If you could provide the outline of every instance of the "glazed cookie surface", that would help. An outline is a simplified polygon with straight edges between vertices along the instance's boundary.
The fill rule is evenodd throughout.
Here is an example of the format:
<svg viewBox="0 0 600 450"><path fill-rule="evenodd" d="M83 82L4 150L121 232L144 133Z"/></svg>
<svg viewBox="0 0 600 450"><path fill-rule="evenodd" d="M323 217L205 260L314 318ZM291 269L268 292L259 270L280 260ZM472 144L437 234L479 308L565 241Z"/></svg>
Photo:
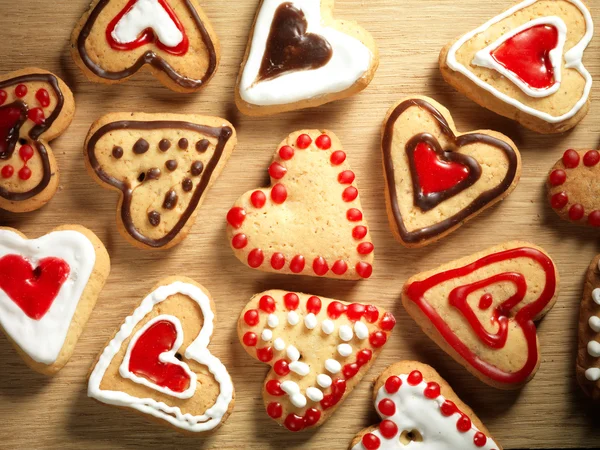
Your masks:
<svg viewBox="0 0 600 450"><path fill-rule="evenodd" d="M121 195L117 209L118 230L131 244L143 248L170 248L184 239L194 222L199 208L207 191L223 169L237 142L235 131L229 122L219 118L195 115L127 113L113 113L103 117L93 124L88 134L84 149L86 165L90 174L102 187L119 191Z"/></svg>
<svg viewBox="0 0 600 450"><path fill-rule="evenodd" d="M61 135L71 123L75 108L73 96L67 85L55 75L42 69L27 68L0 76L0 208L13 212L27 212L41 208L53 197L58 188L59 181L58 168L52 151L48 142Z"/></svg>
<svg viewBox="0 0 600 450"><path fill-rule="evenodd" d="M551 258L540 248L526 242L511 241L446 264L436 269L413 276L405 283L402 294L402 302L407 311L431 339L478 378L494 387L502 389L517 389L533 378L540 364L539 342L534 322L539 320L553 307L558 295L558 272Z"/></svg>
<svg viewBox="0 0 600 450"><path fill-rule="evenodd" d="M219 43L210 23L196 0L94 0L88 12L83 16L73 32L71 47L74 60L90 80L103 83L119 83L129 78L141 69L147 68L168 88L181 92L193 92L203 88L215 73L220 59Z"/></svg>
<svg viewBox="0 0 600 450"><path fill-rule="evenodd" d="M395 324L395 319L390 313L370 305L346 302L299 293L271 289L254 296L241 313L238 323L238 336L245 350L254 358L271 366L264 383L263 398L268 415L291 431L297 432L322 425L335 411L367 372L387 341Z"/></svg>
<svg viewBox="0 0 600 450"><path fill-rule="evenodd" d="M350 446L350 450L401 450L407 448L413 449L434 450L456 449L465 450L502 450L502 447L497 444L481 421L469 407L461 401L446 381L431 367L423 363L412 361L402 361L388 367L379 377L375 383L373 394L374 405L382 420L379 425L364 429L355 437Z"/></svg>
<svg viewBox="0 0 600 450"><path fill-rule="evenodd" d="M388 215L393 235L404 245L410 247L420 247L440 239L458 228L464 223L510 194L519 180L521 169L520 155L514 143L507 137L497 132L486 130L467 133L458 133L448 110L438 103L426 97L413 97L402 101L392 107L384 120L382 134L382 146Z"/></svg>
<svg viewBox="0 0 600 450"><path fill-rule="evenodd" d="M593 35L593 21L590 13L582 0L524 0L445 47L440 54L440 68L445 80L459 91L481 105L499 114L517 121L526 127L541 133L554 133L563 132L577 125L587 114L590 102L589 97L592 84L592 77L583 64L584 53Z"/></svg>
<svg viewBox="0 0 600 450"><path fill-rule="evenodd" d="M204 433L214 431L226 421L234 407L234 388L227 370L218 358L213 355L208 348L215 325L215 305L209 293L204 287L190 279L182 277L170 277L160 281L144 299L138 308L124 322L93 365L88 381L88 396L102 403L135 410L162 424L167 424L178 431L188 433Z"/></svg>
<svg viewBox="0 0 600 450"><path fill-rule="evenodd" d="M227 213L227 234L236 257L251 268L269 272L349 279L369 278L372 274L373 254L374 248L363 213L354 173L350 168L339 139L331 132L324 130L301 130L291 134L280 144L268 170L271 181L271 187L246 192Z"/></svg>
<svg viewBox="0 0 600 450"><path fill-rule="evenodd" d="M367 87L374 75L379 63L377 46L369 33L353 22L335 20L332 15L335 0L261 0L236 85L236 103L241 112L248 115L266 115L317 106L355 94Z"/></svg>
<svg viewBox="0 0 600 450"><path fill-rule="evenodd" d="M110 272L110 259L104 245L90 230L78 225L63 225L37 239L30 239L15 229L0 227L0 327L28 366L42 374L53 375L68 362Z"/></svg>

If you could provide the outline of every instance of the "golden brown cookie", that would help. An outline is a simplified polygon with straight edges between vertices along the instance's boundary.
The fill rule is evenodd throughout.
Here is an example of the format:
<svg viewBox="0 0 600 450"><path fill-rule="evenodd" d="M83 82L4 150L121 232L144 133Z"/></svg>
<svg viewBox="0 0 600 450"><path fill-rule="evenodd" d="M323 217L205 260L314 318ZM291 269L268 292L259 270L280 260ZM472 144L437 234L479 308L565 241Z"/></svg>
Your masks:
<svg viewBox="0 0 600 450"><path fill-rule="evenodd" d="M590 102L589 96L592 84L592 77L583 64L584 53L593 35L593 21L590 13L582 0L524 0L448 45L441 51L439 62L443 78L456 89L482 106L499 114L517 121L526 127L541 133L556 133L563 132L577 125L587 114Z"/></svg>
<svg viewBox="0 0 600 450"><path fill-rule="evenodd" d="M105 188L119 191L121 195L117 208L118 231L133 245L143 248L168 249L183 240L191 228L207 191L223 169L237 142L235 131L232 125L224 119L196 115L126 113L112 113L102 117L92 125L85 142L84 155L88 171L97 182Z"/></svg>
<svg viewBox="0 0 600 450"><path fill-rule="evenodd" d="M428 97L412 97L399 102L390 109L383 124L382 146L388 217L395 238L408 247L420 247L436 241L449 234L463 224L510 194L519 181L521 170L520 155L514 143L507 137L495 131L483 130L466 133L457 132L449 110Z"/></svg>
<svg viewBox="0 0 600 450"><path fill-rule="evenodd" d="M433 270L415 275L405 283L402 295L402 304L430 338L474 375L491 386L502 389L517 389L533 378L540 364L539 342L534 322L540 320L553 306L558 296L558 272L553 262L543 249L526 242L511 241L443 265Z"/></svg>
<svg viewBox="0 0 600 450"><path fill-rule="evenodd" d="M238 336L245 350L254 358L271 366L263 387L263 399L268 415L291 431L297 432L322 425L335 411L367 372L385 345L395 324L395 319L391 314L375 306L356 303L351 304L336 300L299 293L276 290L271 290L255 295L241 312L238 322Z"/></svg>
<svg viewBox="0 0 600 450"><path fill-rule="evenodd" d="M215 324L215 305L208 291L202 286L189 278L181 277L170 277L160 281L144 299L138 308L127 318L101 353L92 367L88 384L88 396L100 402L124 408L131 408L155 421L185 433L206 433L214 431L225 422L233 410L235 397L233 384L225 366L212 354L208 348Z"/></svg>

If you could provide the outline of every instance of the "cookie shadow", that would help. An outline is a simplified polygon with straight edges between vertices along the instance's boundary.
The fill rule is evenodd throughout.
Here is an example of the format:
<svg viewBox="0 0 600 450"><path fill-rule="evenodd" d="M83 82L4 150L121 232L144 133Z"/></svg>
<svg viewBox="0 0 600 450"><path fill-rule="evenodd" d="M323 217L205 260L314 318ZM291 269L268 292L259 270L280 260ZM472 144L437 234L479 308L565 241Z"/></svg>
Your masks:
<svg viewBox="0 0 600 450"><path fill-rule="evenodd" d="M0 384L0 398L3 397L7 398L11 401L17 401L21 397L34 396L40 393L52 383L57 382L58 374L54 377L41 374L33 370L27 366L22 358L16 352L6 337L2 336L0 339L0 351L2 355L0 359L0 372L2 375L2 381Z"/></svg>

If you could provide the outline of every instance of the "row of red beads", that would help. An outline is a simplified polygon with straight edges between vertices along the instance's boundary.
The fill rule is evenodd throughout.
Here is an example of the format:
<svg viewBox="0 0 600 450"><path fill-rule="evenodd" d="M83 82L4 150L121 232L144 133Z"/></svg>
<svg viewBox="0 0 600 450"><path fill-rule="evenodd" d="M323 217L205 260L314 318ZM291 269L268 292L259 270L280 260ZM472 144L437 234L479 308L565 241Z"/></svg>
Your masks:
<svg viewBox="0 0 600 450"><path fill-rule="evenodd" d="M312 261L312 271L319 276L324 276L331 270L335 275L342 276L348 271L348 262L341 260L336 260L330 268L324 257L319 256ZM241 228L246 216L246 211L240 207L234 207L228 212L227 220L230 225L237 229ZM247 258L248 265L253 268L258 268L264 263L265 257L264 252L259 247L250 251ZM284 185L277 182L271 189L271 200L277 204L283 204L287 198L287 191ZM271 179L280 180L287 174L287 168L275 160L268 169ZM289 268L294 273L300 273L305 269L306 261L303 255L295 255L289 263ZM262 190L252 192L250 199L253 206L258 209L263 208L266 203L266 195ZM285 257L281 252L276 252L271 256L270 263L272 268L276 270L282 270L286 263ZM368 263L360 261L356 264L355 269L359 276L363 278L369 278L372 273L372 266ZM338 173L338 182L343 185L351 185L354 181L355 175L350 169ZM232 246L236 249L243 249L249 244L246 234L238 233L232 239ZM358 189L353 186L348 186L343 190L342 199L346 202L350 202L358 198ZM331 138L326 135L320 135L315 141L315 145L321 150L330 150L332 145ZM312 143L312 138L306 134L300 134L296 141L296 148L303 150L308 148ZM279 157L285 161L292 159L296 151L293 147L286 145L279 149ZM346 213L347 220L351 222L360 222L363 218L362 212L356 208L349 208ZM370 242L362 242L357 245L357 252L361 255L367 255L373 252L375 246ZM333 151L330 160L333 165L337 166L343 163L347 157L344 151ZM367 227L360 225L353 227L352 235L355 240L361 240L367 235Z"/></svg>
<svg viewBox="0 0 600 450"><path fill-rule="evenodd" d="M563 154L562 161L565 168L572 169L577 167L580 163L580 155L575 150L569 149ZM564 190L553 195L550 200L552 208L559 210L565 207L569 201L568 195ZM566 182L567 176L566 171L561 169L554 169L549 176L549 182L551 186L559 186ZM585 210L583 205L576 203L571 206L568 211L569 219L573 221L581 220L585 214ZM593 150L586 152L583 158L583 164L588 167L592 167L596 165L600 162L600 152ZM588 214L588 222L591 226L600 227L600 210L594 210Z"/></svg>
<svg viewBox="0 0 600 450"><path fill-rule="evenodd" d="M469 431L472 427L471 419L465 414L461 412L453 402L449 400L445 400L440 407L441 414L447 417L457 413L461 414L456 423L457 430L462 433ZM393 439L398 433L398 426L392 420L386 419L379 424L379 430L382 436L387 439ZM389 417L393 416L396 412L396 405L390 398L384 398L378 403L377 408L381 415ZM368 433L363 436L362 441L363 446L368 450L375 450L380 448L381 444L379 437L372 433ZM400 377L396 376L390 376L386 381L384 386L387 394L395 394L402 387L402 381ZM436 399L440 394L440 387L438 383L434 382L428 382L424 390L424 396L429 399ZM407 383L412 386L416 386L423 381L423 376L420 371L416 370L410 373L407 378ZM487 441L486 435L479 431L474 434L473 442L478 447L483 447Z"/></svg>
<svg viewBox="0 0 600 450"><path fill-rule="evenodd" d="M42 124L45 120L45 116L42 108L37 107L29 110L28 113L28 118L38 125ZM35 97L39 104L44 108L48 107L50 104L50 97L47 90L43 88L41 88L36 91ZM14 94L18 99L25 97L28 92L27 86L23 84L20 84L15 87ZM4 104L8 97L8 93L4 90L0 90L0 105Z"/></svg>

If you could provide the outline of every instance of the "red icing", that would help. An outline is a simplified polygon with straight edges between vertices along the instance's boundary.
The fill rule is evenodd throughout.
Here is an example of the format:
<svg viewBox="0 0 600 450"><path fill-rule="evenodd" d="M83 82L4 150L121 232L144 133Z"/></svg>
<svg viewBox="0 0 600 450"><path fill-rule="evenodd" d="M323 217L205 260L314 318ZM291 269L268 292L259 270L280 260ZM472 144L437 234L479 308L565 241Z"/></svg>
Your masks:
<svg viewBox="0 0 600 450"><path fill-rule="evenodd" d="M395 317L390 313L386 312L381 320L380 324L379 325L382 330L387 331L391 331L394 327L396 323Z"/></svg>
<svg viewBox="0 0 600 450"><path fill-rule="evenodd" d="M357 250L359 254L366 255L372 253L374 249L374 245L372 243L368 242L363 242L357 246Z"/></svg>
<svg viewBox="0 0 600 450"><path fill-rule="evenodd" d="M336 405L342 398L346 390L346 380L338 378L334 380L331 386L331 393L324 396L320 403L324 411Z"/></svg>
<svg viewBox="0 0 600 450"><path fill-rule="evenodd" d="M288 375L290 371L289 366L289 364L286 360L282 359L277 361L274 363L273 368L277 375L282 376Z"/></svg>
<svg viewBox="0 0 600 450"><path fill-rule="evenodd" d="M252 193L250 198L253 206L258 209L262 208L265 205L266 201L266 196L263 191L257 190Z"/></svg>
<svg viewBox="0 0 600 450"><path fill-rule="evenodd" d="M357 303L346 305L336 301L332 301L328 306L327 311L328 316L332 319L338 319L342 314L346 314L347 318L352 322L356 322L360 320L364 317L367 322L372 323L376 322L379 316L379 312L375 306L371 305L365 305Z"/></svg>
<svg viewBox="0 0 600 450"><path fill-rule="evenodd" d="M326 261L323 257L318 257L314 259L313 264L313 270L317 276L322 276L324 275L330 270Z"/></svg>
<svg viewBox="0 0 600 450"><path fill-rule="evenodd" d="M257 268L257 267L261 266L264 260L264 255L261 249L255 248L248 255L247 262L248 260L248 265L253 268Z"/></svg>
<svg viewBox="0 0 600 450"><path fill-rule="evenodd" d="M597 165L600 160L600 154L598 151L594 150L589 150L591 151L586 152L583 158L583 162L585 166L591 167Z"/></svg>
<svg viewBox="0 0 600 450"><path fill-rule="evenodd" d="M245 248L248 242L246 235L241 233L235 235L232 240L232 246L236 249L241 249Z"/></svg>
<svg viewBox="0 0 600 450"><path fill-rule="evenodd" d="M385 398L380 401L378 405L378 409L383 415L390 416L394 415L396 410L394 402L390 399L389 398Z"/></svg>
<svg viewBox="0 0 600 450"><path fill-rule="evenodd" d="M340 150L333 152L331 155L330 160L333 165L338 165L342 164L345 160L346 156L345 152L344 152Z"/></svg>
<svg viewBox="0 0 600 450"><path fill-rule="evenodd" d="M33 148L29 145L24 145L20 147L19 151L19 155L23 162L27 162L32 158L34 153Z"/></svg>
<svg viewBox="0 0 600 450"><path fill-rule="evenodd" d="M302 272L305 266L305 258L301 255L297 255L292 258L292 259L290 263L290 270L294 273L298 273Z"/></svg>
<svg viewBox="0 0 600 450"><path fill-rule="evenodd" d="M600 227L600 212L599 210L595 210L590 213L588 217L588 222L591 226L596 227Z"/></svg>
<svg viewBox="0 0 600 450"><path fill-rule="evenodd" d="M253 347L257 344L258 338L256 334L252 332L246 332L243 337L243 341L244 345L251 347Z"/></svg>
<svg viewBox="0 0 600 450"><path fill-rule="evenodd" d="M578 153L574 150L572 149L568 149L568 151L567 149L563 155L562 160L562 161L566 168L574 168L578 166L579 165L580 157Z"/></svg>
<svg viewBox="0 0 600 450"><path fill-rule="evenodd" d="M353 186L349 186L343 191L342 195L342 199L346 202L350 202L355 200L358 196L358 189Z"/></svg>
<svg viewBox="0 0 600 450"><path fill-rule="evenodd" d="M391 376L386 380L385 384L385 388L386 390L389 394L393 394L397 392L400 388L402 384L402 380L397 376Z"/></svg>
<svg viewBox="0 0 600 450"><path fill-rule="evenodd" d="M366 365L372 358L372 351L368 349L361 349L357 354L356 362L347 364L342 367L342 372L346 380L350 379L356 375L362 366Z"/></svg>
<svg viewBox="0 0 600 450"><path fill-rule="evenodd" d="M260 318L258 310L254 309L252 309L247 311L244 315L244 320L247 325L252 327L257 325L259 321Z"/></svg>
<svg viewBox="0 0 600 450"><path fill-rule="evenodd" d="M28 90L26 85L22 84L20 84L16 86L15 90L15 94L18 98L22 98L26 95L27 95Z"/></svg>
<svg viewBox="0 0 600 450"><path fill-rule="evenodd" d="M557 209L561 209L567 205L568 201L568 195L564 192L560 192L558 193L557 193L552 196L550 201L552 208Z"/></svg>
<svg viewBox="0 0 600 450"><path fill-rule="evenodd" d="M362 443L366 450L375 450L379 449L380 445L381 445L380 440L375 434L371 433L368 433L364 435L362 439Z"/></svg>
<svg viewBox="0 0 600 450"><path fill-rule="evenodd" d="M419 384L423 381L423 377L421 372L417 370L415 370L410 373L407 378L407 381L409 385L415 386Z"/></svg>
<svg viewBox="0 0 600 450"><path fill-rule="evenodd" d="M284 203L287 198L287 192L286 187L279 183L273 186L271 190L271 198L274 203L280 204Z"/></svg>
<svg viewBox="0 0 600 450"><path fill-rule="evenodd" d="M297 294L293 293L289 293L284 295L284 301L285 305L288 310L292 311L297 309L299 305L299 298Z"/></svg>
<svg viewBox="0 0 600 450"><path fill-rule="evenodd" d="M1 105L5 102L7 98L7 94L5 90L0 90L0 105Z"/></svg>
<svg viewBox="0 0 600 450"><path fill-rule="evenodd" d="M274 253L271 258L271 267L276 270L279 270L283 268L285 264L285 258L283 254L281 253Z"/></svg>
<svg viewBox="0 0 600 450"><path fill-rule="evenodd" d="M240 207L234 207L229 210L227 217L227 221L233 228L239 229L242 225L246 217L246 213L244 209Z"/></svg>
<svg viewBox="0 0 600 450"><path fill-rule="evenodd" d="M265 295L260 298L259 303L259 308L263 311L269 314L275 312L276 308L275 301L271 296Z"/></svg>
<svg viewBox="0 0 600 450"><path fill-rule="evenodd" d="M357 226L353 228L352 234L355 239L360 240L364 238L366 236L367 232L367 228L364 226Z"/></svg>
<svg viewBox="0 0 600 450"><path fill-rule="evenodd" d="M440 408L441 412L444 416L450 416L458 412L458 408L456 406L453 402L449 400L445 400L443 404L442 404Z"/></svg>
<svg viewBox="0 0 600 450"><path fill-rule="evenodd" d="M126 5L111 21L108 25L105 34L107 41L111 47L116 50L128 51L133 50L147 44L155 43L158 48L176 56L181 56L187 53L189 46L189 40L182 24L177 16L169 5L165 0L158 0L159 3L167 13L175 25L183 35L182 41L176 47L169 47L165 45L160 41L151 28L147 28L140 34L136 40L130 43L123 44L118 42L112 37L112 33L120 20L135 4L139 0L130 0Z"/></svg>
<svg viewBox="0 0 600 450"><path fill-rule="evenodd" d="M45 108L49 106L50 104L50 97L48 92L46 89L40 88L36 93L35 97L40 105Z"/></svg>
<svg viewBox="0 0 600 450"><path fill-rule="evenodd" d="M483 295L482 295L479 302L479 307L481 310L485 310L489 308L492 304L493 300L493 296L491 294L487 293Z"/></svg>
<svg viewBox="0 0 600 450"><path fill-rule="evenodd" d="M10 178L14 173L14 167L11 165L6 165L2 167L1 174L3 178Z"/></svg>
<svg viewBox="0 0 600 450"><path fill-rule="evenodd" d="M284 160L290 160L294 155L294 149L290 146L286 145L282 147L281 147L279 151L279 156Z"/></svg>
<svg viewBox="0 0 600 450"><path fill-rule="evenodd" d="M0 155L6 152L8 149L9 142L17 138L19 128L24 120L22 116L23 112L21 108L14 106L8 105L0 109Z"/></svg>
<svg viewBox="0 0 600 450"><path fill-rule="evenodd" d="M21 168L18 173L20 179L24 181L28 180L31 177L32 173L32 172L30 168L26 166L25 166Z"/></svg>
<svg viewBox="0 0 600 450"><path fill-rule="evenodd" d="M44 258L39 261L37 267L33 268L28 260L19 255L10 254L0 258L0 287L13 302L19 306L28 317L35 320L40 320L48 311L70 273L70 267L65 261L59 258L51 257Z"/></svg>
<svg viewBox="0 0 600 450"><path fill-rule="evenodd" d="M270 380L266 383L266 390L270 395L275 396L281 396L285 395L285 392L281 389L280 384L281 384L279 380L274 379Z"/></svg>
<svg viewBox="0 0 600 450"><path fill-rule="evenodd" d="M561 185L566 181L566 173L565 171L560 169L556 169L551 172L549 178L550 183L552 186L556 186Z"/></svg>
<svg viewBox="0 0 600 450"><path fill-rule="evenodd" d="M406 290L407 296L417 304L437 329L448 344L472 366L486 376L498 382L507 383L520 383L527 379L536 366L538 358L536 330L533 320L547 305L554 297L556 286L556 276L553 262L546 255L537 249L524 247L501 251L487 255L468 265L435 274L424 280L411 283ZM443 282L468 275L481 268L497 263L516 258L527 258L538 265L544 271L546 280L542 291L537 299L517 311L513 320L521 329L527 344L527 360L521 369L513 372L505 372L477 356L452 330L446 322L430 304L423 298L427 291ZM495 349L503 347L509 330L507 314L522 302L527 286L525 276L519 273L505 272L456 288L449 294L449 303L459 310L471 326L474 333L478 336L481 343ZM492 314L492 320L498 324L499 331L495 334L488 333L466 300L469 293L489 286L498 282L511 282L516 287L516 293L506 300L496 305Z"/></svg>
<svg viewBox="0 0 600 450"><path fill-rule="evenodd" d="M576 221L581 219L584 215L584 207L580 204L575 204L570 207L569 212L569 216L570 220Z"/></svg>
<svg viewBox="0 0 600 450"><path fill-rule="evenodd" d="M273 351L272 347L262 347L264 348L257 349L257 358L262 362L268 362L272 360L273 358Z"/></svg>
<svg viewBox="0 0 600 450"><path fill-rule="evenodd" d="M159 357L161 354L172 350L178 335L175 325L171 322L167 320L160 320L152 325L138 338L131 351L129 363L129 371L136 375L147 379L157 385L180 393L185 391L190 385L190 376L181 365L177 364L160 361Z"/></svg>
<svg viewBox="0 0 600 450"><path fill-rule="evenodd" d="M274 419L280 418L283 412L282 406L280 403L276 402L272 402L268 404L267 408L267 412L270 417Z"/></svg>
<svg viewBox="0 0 600 450"><path fill-rule="evenodd" d="M379 426L380 434L381 432L382 436L388 439L392 439L398 432L398 428L396 424L392 421L386 419L381 422Z"/></svg>
<svg viewBox="0 0 600 450"><path fill-rule="evenodd" d="M468 177L470 171L466 166L456 162L441 160L433 148L428 144L424 142L420 142L416 147L413 156L415 168L423 194L438 193L450 189Z"/></svg>
<svg viewBox="0 0 600 450"><path fill-rule="evenodd" d="M362 213L359 209L353 208L352 208L347 211L347 219L352 222L354 222L361 221L363 217Z"/></svg>
<svg viewBox="0 0 600 450"><path fill-rule="evenodd" d="M320 149L327 150L331 148L332 143L330 137L326 135L322 135L317 138L315 142L316 146Z"/></svg>
<svg viewBox="0 0 600 450"><path fill-rule="evenodd" d="M382 346L386 343L387 339L387 335L383 332L381 331L377 331L372 333L369 337L369 341L373 347L378 348Z"/></svg>
<svg viewBox="0 0 600 450"><path fill-rule="evenodd" d="M306 307L308 313L312 313L316 315L320 312L322 307L322 303L319 297L313 296L312 296L307 300Z"/></svg>
<svg viewBox="0 0 600 450"><path fill-rule="evenodd" d="M558 30L553 25L536 25L518 33L504 42L495 50L491 54L496 61L513 73L530 87L537 89L546 89L552 87L555 81L552 63L549 56L550 52L557 47L559 40Z"/></svg>
<svg viewBox="0 0 600 450"><path fill-rule="evenodd" d="M332 272L337 275L341 276L342 275L347 271L348 267L348 266L346 262L342 260L338 260L333 264L332 268Z"/></svg>
<svg viewBox="0 0 600 450"><path fill-rule="evenodd" d="M298 136L296 143L297 147L301 149L305 149L309 147L312 142L312 140L309 135L305 134L302 134Z"/></svg>
<svg viewBox="0 0 600 450"><path fill-rule="evenodd" d="M458 420L456 425L458 430L461 432L466 432L470 430L472 425L470 418L466 415L462 414L460 418Z"/></svg>
<svg viewBox="0 0 600 450"><path fill-rule="evenodd" d="M29 110L28 113L28 118L36 124L38 125L42 125L45 121L45 116L42 108L37 107L39 108L34 108Z"/></svg>
<svg viewBox="0 0 600 450"><path fill-rule="evenodd" d="M487 437L481 432L479 431L475 433L473 440L474 444L478 447L482 447L485 445L487 441Z"/></svg>
<svg viewBox="0 0 600 450"><path fill-rule="evenodd" d="M285 418L284 424L288 430L293 432L297 432L302 430L307 427L313 426L318 422L321 416L321 412L314 408L310 408L305 413L304 417L294 414L290 414Z"/></svg>
<svg viewBox="0 0 600 450"><path fill-rule="evenodd" d="M269 173L272 178L276 179L280 179L284 177L287 172L287 170L284 166L277 162L273 162L270 166L268 170Z"/></svg>
<svg viewBox="0 0 600 450"><path fill-rule="evenodd" d="M362 278L369 278L372 274L372 266L369 264L365 262L361 262L357 263L355 268L358 275Z"/></svg>
<svg viewBox="0 0 600 450"><path fill-rule="evenodd" d="M426 387L424 391L424 395L428 398L433 399L437 398L440 394L440 387L438 383L434 382L429 382Z"/></svg>
<svg viewBox="0 0 600 450"><path fill-rule="evenodd" d="M351 184L355 179L355 175L353 171L349 170L345 170L345 171L340 172L338 176L338 182L341 184Z"/></svg>

